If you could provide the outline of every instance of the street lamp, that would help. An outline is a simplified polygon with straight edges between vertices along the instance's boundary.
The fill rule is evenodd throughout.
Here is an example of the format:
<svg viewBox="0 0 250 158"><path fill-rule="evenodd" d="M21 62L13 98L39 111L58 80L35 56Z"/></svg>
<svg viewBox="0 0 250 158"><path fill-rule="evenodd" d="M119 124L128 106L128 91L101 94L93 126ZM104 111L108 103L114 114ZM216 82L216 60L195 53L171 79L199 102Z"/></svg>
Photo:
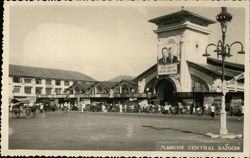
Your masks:
<svg viewBox="0 0 250 158"><path fill-rule="evenodd" d="M207 45L205 52L206 53L202 55L206 57L210 56L210 54L208 52L208 47L213 46L217 48L213 51L217 53L217 57L218 59L220 55L222 59L222 94L223 92L222 100L220 116L221 118L221 123L220 134L228 134L227 128L226 125L226 118L225 101L226 89L224 73L225 65L225 60L228 56L228 58L232 56L231 51L232 46L236 44L238 44L241 46L241 50L237 52L239 53L237 54L244 54L245 52L243 49L243 45L241 42L237 41L229 45L230 44L225 44L226 33L227 29L227 24L232 20L232 16L231 14L227 12L227 8L226 7L222 7L222 9L221 13L216 16L217 21L220 22L222 34L222 40L220 40L216 43L218 44L211 43Z"/></svg>

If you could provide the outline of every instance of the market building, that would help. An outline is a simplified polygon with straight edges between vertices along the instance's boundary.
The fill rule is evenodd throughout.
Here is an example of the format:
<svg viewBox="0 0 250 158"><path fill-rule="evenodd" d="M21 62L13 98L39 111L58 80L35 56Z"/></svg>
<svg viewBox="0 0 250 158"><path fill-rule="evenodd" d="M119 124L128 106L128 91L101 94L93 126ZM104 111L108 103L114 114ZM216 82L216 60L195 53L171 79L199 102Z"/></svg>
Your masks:
<svg viewBox="0 0 250 158"><path fill-rule="evenodd" d="M149 20L149 21L157 26L157 29L153 31L157 34L158 40L158 52L157 63L137 76L135 80L138 84L138 91L141 93L147 93L151 99L156 100L162 104L169 102L173 104L177 102L182 102L185 104L192 104L195 106L201 106L208 104L216 103L221 104L222 88L222 64L221 60L205 57L203 55L206 49L209 33L208 26L215 23L215 21L194 13L182 9L182 10L174 13ZM242 104L244 99L244 65L240 64L225 62L225 69L224 73L227 86L226 104Z"/></svg>
<svg viewBox="0 0 250 158"><path fill-rule="evenodd" d="M68 98L79 101L83 101L86 103L98 102L109 103L122 103L132 99L143 99L147 98L147 97L146 93L138 93L137 83L135 81L131 80L126 80L124 79L118 82L106 81L98 81L86 84L87 83L76 83L69 87L67 90L69 93Z"/></svg>
<svg viewBox="0 0 250 158"><path fill-rule="evenodd" d="M215 23L215 21L194 13L182 9L181 11L155 18L148 21L158 26L154 31L158 38L158 50L157 63L140 74L132 80L122 80L118 82L104 81L96 81L90 77L79 72L31 67L26 66L12 65L9 66L9 80L10 98L31 97L39 99L48 99L53 100L57 103L61 103L66 100L72 102L78 102L83 101L87 103L95 102L120 103L130 100L143 100L148 99L155 103L163 105L167 102L174 104L178 102L182 102L187 105L202 106L214 103L221 104L222 92L222 64L221 60L203 56L208 42L208 36L210 33L208 26ZM244 100L244 65L235 63L226 62L224 72L226 83L226 105L242 104Z"/></svg>
<svg viewBox="0 0 250 158"><path fill-rule="evenodd" d="M128 100L132 98L146 98L146 93L139 94L137 90L137 83L132 80L122 80L118 82L106 81L96 81L90 77L86 75L76 71L71 71L51 69L17 65L9 64L9 90L10 99L15 98L28 98L36 100L36 101L49 102L53 101L57 104L68 102L75 103L83 101L87 104L94 102L101 102L112 103L123 102Z"/></svg>
<svg viewBox="0 0 250 158"><path fill-rule="evenodd" d="M58 102L58 99L65 97L66 93L66 89L75 83L79 82L86 83L90 83L94 81L91 77L76 71L71 71L52 69L35 67L16 65L9 64L9 92L10 98L26 98L43 99L47 99L54 100Z"/></svg>

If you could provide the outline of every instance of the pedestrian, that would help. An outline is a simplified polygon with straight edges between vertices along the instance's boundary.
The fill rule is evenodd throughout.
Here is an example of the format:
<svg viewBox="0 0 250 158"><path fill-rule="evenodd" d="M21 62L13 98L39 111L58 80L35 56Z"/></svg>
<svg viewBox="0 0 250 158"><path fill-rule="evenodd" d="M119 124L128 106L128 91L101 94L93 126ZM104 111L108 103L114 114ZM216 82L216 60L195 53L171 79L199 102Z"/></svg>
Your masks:
<svg viewBox="0 0 250 158"><path fill-rule="evenodd" d="M125 104L124 107L124 111L127 112L127 104Z"/></svg>
<svg viewBox="0 0 250 158"><path fill-rule="evenodd" d="M190 106L189 103L186 107L187 112L186 110L187 115L188 114L191 114Z"/></svg>
<svg viewBox="0 0 250 158"><path fill-rule="evenodd" d="M171 113L169 112L170 110L170 106L168 102L166 102L164 108L165 113L167 114Z"/></svg>
<svg viewBox="0 0 250 158"><path fill-rule="evenodd" d="M198 116L202 116L202 110L200 106L197 108L197 114Z"/></svg>
<svg viewBox="0 0 250 158"><path fill-rule="evenodd" d="M67 104L67 111L68 111L72 110L70 109L71 107L71 103L69 101Z"/></svg>
<svg viewBox="0 0 250 158"><path fill-rule="evenodd" d="M86 105L83 101L82 106L82 113L85 109Z"/></svg>
<svg viewBox="0 0 250 158"><path fill-rule="evenodd" d="M13 110L14 103L11 101L10 106L10 112L14 111Z"/></svg>
<svg viewBox="0 0 250 158"><path fill-rule="evenodd" d="M43 113L44 106L43 103L40 103L40 113Z"/></svg>
<svg viewBox="0 0 250 158"><path fill-rule="evenodd" d="M121 114L122 112L122 108L123 108L121 103L120 105L119 103L119 110Z"/></svg>
<svg viewBox="0 0 250 158"><path fill-rule="evenodd" d="M157 104L158 108L158 113L162 114L161 113L161 105L159 104Z"/></svg>
<svg viewBox="0 0 250 158"><path fill-rule="evenodd" d="M215 107L213 103L210 108L210 113L212 118L214 118L215 112Z"/></svg>
<svg viewBox="0 0 250 158"><path fill-rule="evenodd" d="M239 119L240 121L241 118L244 119L244 104L240 105L241 107L241 115Z"/></svg>
<svg viewBox="0 0 250 158"><path fill-rule="evenodd" d="M183 104L182 106L181 102L178 102L178 114L183 114Z"/></svg>
<svg viewBox="0 0 250 158"><path fill-rule="evenodd" d="M105 112L105 105L103 103L101 106L102 110L102 112Z"/></svg>
<svg viewBox="0 0 250 158"><path fill-rule="evenodd" d="M134 111L134 104L132 102L131 109L132 114Z"/></svg>

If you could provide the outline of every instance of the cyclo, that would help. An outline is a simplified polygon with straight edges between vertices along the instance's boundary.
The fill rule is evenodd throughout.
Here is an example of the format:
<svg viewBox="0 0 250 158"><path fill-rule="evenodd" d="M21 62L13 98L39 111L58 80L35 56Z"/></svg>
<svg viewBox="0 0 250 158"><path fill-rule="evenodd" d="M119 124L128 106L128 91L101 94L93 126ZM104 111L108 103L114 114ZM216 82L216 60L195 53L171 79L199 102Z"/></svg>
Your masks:
<svg viewBox="0 0 250 158"><path fill-rule="evenodd" d="M35 116L36 108L33 101L32 103L30 99L13 99L12 102L13 103L11 113L12 113L12 117L19 118L21 115L27 119L31 117L33 113L33 117ZM30 106L31 105L33 106Z"/></svg>

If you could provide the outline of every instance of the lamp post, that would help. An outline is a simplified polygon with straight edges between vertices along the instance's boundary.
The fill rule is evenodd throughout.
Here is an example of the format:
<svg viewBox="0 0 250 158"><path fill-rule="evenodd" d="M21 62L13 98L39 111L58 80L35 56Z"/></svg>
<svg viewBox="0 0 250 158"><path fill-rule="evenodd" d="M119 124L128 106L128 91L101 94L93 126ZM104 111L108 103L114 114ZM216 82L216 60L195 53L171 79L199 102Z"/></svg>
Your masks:
<svg viewBox="0 0 250 158"><path fill-rule="evenodd" d="M222 9L221 13L216 16L216 20L220 23L221 27L222 36L222 40L220 40L216 43L218 44L211 43L207 45L205 52L206 53L202 55L206 57L210 56L210 54L208 52L208 47L213 46L217 48L213 51L217 53L217 57L218 59L221 55L222 61L222 79L221 77L222 83L222 93L223 93L221 106L220 119L221 123L220 134L228 134L227 128L226 125L226 118L225 101L226 89L224 72L225 66L225 59L231 57L232 57L231 50L232 46L236 44L238 44L241 46L241 50L237 52L239 53L237 54L244 54L245 52L243 49L243 45L242 43L238 41L234 42L231 44L230 45L225 43L226 34L227 28L227 24L232 20L232 16L231 14L227 12L227 8L226 7L222 7Z"/></svg>

